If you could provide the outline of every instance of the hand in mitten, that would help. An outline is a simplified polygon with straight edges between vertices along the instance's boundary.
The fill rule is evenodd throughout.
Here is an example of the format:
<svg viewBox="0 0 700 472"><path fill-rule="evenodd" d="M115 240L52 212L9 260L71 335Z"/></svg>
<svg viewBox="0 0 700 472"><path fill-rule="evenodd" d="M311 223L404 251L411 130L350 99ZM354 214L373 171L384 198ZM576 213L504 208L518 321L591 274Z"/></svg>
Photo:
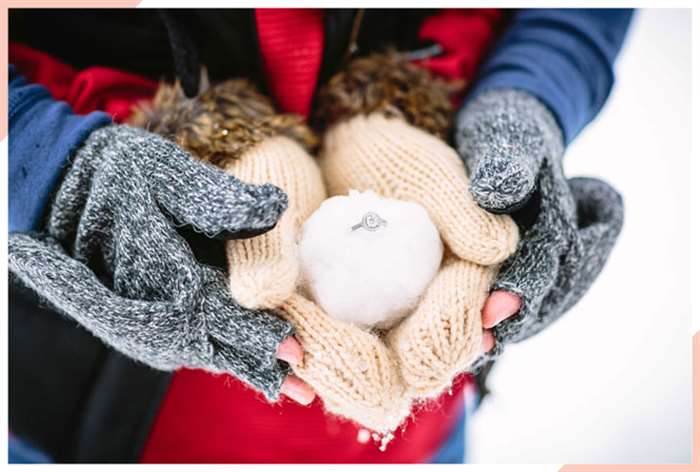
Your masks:
<svg viewBox="0 0 700 472"><path fill-rule="evenodd" d="M512 90L494 90L482 94L469 102L459 114L457 125L458 148L470 171L472 195L481 207L495 213L510 212L524 230L517 252L502 266L484 310L484 319L487 327L494 327L496 349L491 352L492 358L502 351L502 343L524 339L538 332L558 318L582 297L602 269L621 229L623 218L622 199L612 187L602 181L586 178L565 180L561 162L563 151L562 134L553 116L538 100L524 92Z"/></svg>
<svg viewBox="0 0 700 472"><path fill-rule="evenodd" d="M41 235L11 234L9 242L9 269L23 282L51 304L120 352L155 368L169 370L185 366L230 373L275 400L289 369L275 357L279 346L294 331L289 323L268 312L244 309L230 298L224 272L197 262L189 246L173 225L191 225L197 232L226 239L256 235L272 229L287 205L285 193L271 185L247 185L207 164L200 163L170 141L140 129L123 126L110 126L94 131L72 157L72 162L51 206L45 231Z"/></svg>
<svg viewBox="0 0 700 472"><path fill-rule="evenodd" d="M292 363L298 392L303 398L310 399L315 391L322 397L326 409L341 416L348 417L378 431L394 428L409 413L393 355L377 337L356 327L331 319L322 309L295 292L299 270L296 239L302 224L327 196L320 171L307 150L314 146L313 134L303 125L300 117L276 114L269 100L258 93L245 81L231 80L217 85L191 100L186 100L176 87L161 86L151 108L136 118L155 131L171 138L201 159L210 161L244 181L254 183L271 182L283 189L289 198L289 207L273 230L250 239L229 241L227 247L232 296L246 307L262 306L272 308L294 327L296 337L304 348L303 359Z"/></svg>
<svg viewBox="0 0 700 472"><path fill-rule="evenodd" d="M322 309L295 292L299 270L297 254L297 234L302 224L325 198L325 190L319 169L305 148L313 147L313 136L297 116L276 114L269 100L259 94L246 82L236 80L220 83L192 100L186 100L177 87L161 86L151 107L141 110L134 121L172 139L201 159L214 163L233 175L250 182L273 182L286 191L289 198L289 207L274 230L249 240L229 241L227 248L232 295L245 306L264 306L273 308L295 328L296 336L304 348L304 357L291 364L298 379L294 385L298 394L307 400L313 397L312 387L323 398L326 409L341 416L348 417L376 430L392 429L409 413L393 355L377 337L358 328L330 319Z"/></svg>
<svg viewBox="0 0 700 472"><path fill-rule="evenodd" d="M284 190L290 204L274 229L255 238L227 242L231 293L238 303L250 309L271 309L277 307L295 291L299 274L297 239L303 221L316 209L326 196L320 170L308 151L315 146L315 138L300 116L277 114L268 98L258 93L252 85L244 80L229 80L216 85L191 99L187 99L178 86L161 85L152 104L135 115L132 121L174 141L198 158L212 163L245 182L256 184L270 183Z"/></svg>
<svg viewBox="0 0 700 472"><path fill-rule="evenodd" d="M332 413L351 419L370 429L381 432L392 431L406 418L410 411L410 401L400 375L397 356L386 345L378 335L355 325L337 320L329 316L317 305L299 294L294 294L277 309L280 315L294 326L295 334L305 349L303 362L293 367L295 374L310 385L323 400L325 409Z"/></svg>
<svg viewBox="0 0 700 472"><path fill-rule="evenodd" d="M450 107L447 91L426 72L392 55L377 56L351 62L349 69L333 78L320 97L322 117L331 124L324 137L321 158L321 167L331 195L346 194L350 189L375 191L382 196L419 203L426 209L448 249L443 266L414 312L388 334L387 340L398 356L403 377L411 394L424 397L436 395L449 385L455 375L468 369L471 363L481 352L481 308L496 266L513 252L517 243L517 228L509 217L490 214L477 206L468 191L469 185L465 169L456 152L441 139L448 126Z"/></svg>
<svg viewBox="0 0 700 472"><path fill-rule="evenodd" d="M276 227L263 235L245 240L228 241L227 248L232 296L244 306L273 308L295 328L295 336L304 348L303 358L293 364L298 394L309 400L315 391L320 395L327 410L379 431L393 429L408 413L408 402L404 395L394 356L377 336L330 318L324 311L295 291L299 272L297 237L302 224L325 198L326 194L320 171L307 150L314 146L313 136L297 116L276 114L269 100L258 93L246 81L230 80L216 85L193 99L185 99L177 87L162 85L151 107L143 110L134 120L172 139L201 159L213 162L227 172L247 182L256 183L271 182L285 191L290 204Z"/></svg>
<svg viewBox="0 0 700 472"><path fill-rule="evenodd" d="M412 396L423 398L436 397L446 388L450 386L455 376L470 369L483 351L481 310L496 273L496 266L487 267L453 257L448 257L424 295L415 311L388 333L389 343L398 354L401 362L401 371Z"/></svg>

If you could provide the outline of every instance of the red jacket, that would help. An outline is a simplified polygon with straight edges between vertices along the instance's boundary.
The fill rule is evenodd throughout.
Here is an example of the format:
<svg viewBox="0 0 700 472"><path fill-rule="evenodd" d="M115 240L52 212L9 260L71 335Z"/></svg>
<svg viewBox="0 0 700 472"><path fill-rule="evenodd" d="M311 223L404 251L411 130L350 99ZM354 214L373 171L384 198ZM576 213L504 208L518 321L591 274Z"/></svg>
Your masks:
<svg viewBox="0 0 700 472"><path fill-rule="evenodd" d="M306 408L284 398L275 404L267 403L264 398L234 378L226 375L215 375L199 370L181 369L174 374L170 386L163 399L143 452L142 462L323 462L428 462L449 435L464 404L463 392L474 385L471 377L464 375L457 379L452 388L437 400L415 407L411 417L384 453L371 441L363 443L358 425L326 414L319 398ZM308 115L316 84L323 46L322 12L315 10L260 10L256 16L259 39L269 86L281 110ZM46 86L54 98L68 102L80 114L100 109L111 114L116 122L124 121L137 101L150 99L158 86L155 82L136 75L104 67L92 67L79 71L40 52L17 44L10 44L9 59L27 79ZM492 40L501 15L495 10L448 10L427 19L420 30L421 39L432 40L441 44L445 53L438 57L421 61L421 65L448 79L472 80L480 61Z"/></svg>

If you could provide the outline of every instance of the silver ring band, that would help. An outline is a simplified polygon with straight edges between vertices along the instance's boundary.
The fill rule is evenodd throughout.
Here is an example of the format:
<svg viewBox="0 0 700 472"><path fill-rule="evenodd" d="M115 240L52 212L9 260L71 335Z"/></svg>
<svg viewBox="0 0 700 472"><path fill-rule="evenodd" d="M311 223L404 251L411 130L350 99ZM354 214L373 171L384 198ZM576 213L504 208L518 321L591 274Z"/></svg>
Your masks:
<svg viewBox="0 0 700 472"><path fill-rule="evenodd" d="M380 217L379 215L373 212L367 212L362 218L360 222L356 224L351 227L351 231L355 231L359 229L363 228L368 231L376 231L382 227L388 225L388 222Z"/></svg>

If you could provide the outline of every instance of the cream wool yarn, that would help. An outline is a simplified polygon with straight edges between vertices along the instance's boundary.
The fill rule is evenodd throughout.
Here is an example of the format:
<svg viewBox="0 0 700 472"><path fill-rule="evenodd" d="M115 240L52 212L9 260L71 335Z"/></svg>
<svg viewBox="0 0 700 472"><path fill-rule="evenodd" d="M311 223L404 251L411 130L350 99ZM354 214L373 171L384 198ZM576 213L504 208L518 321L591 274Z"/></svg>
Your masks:
<svg viewBox="0 0 700 472"><path fill-rule="evenodd" d="M402 379L397 356L376 333L332 318L315 304L299 294L294 294L278 308L278 312L295 327L295 334L305 349L303 363L293 367L294 373L309 384L323 401L325 409L332 413L352 420L366 427L379 432L390 432L397 428L409 414L411 402Z"/></svg>
<svg viewBox="0 0 700 472"><path fill-rule="evenodd" d="M409 413L410 401L406 394L396 356L377 335L353 325L332 319L318 306L295 291L299 270L299 263L296 238L302 224L325 198L325 190L319 169L309 154L295 142L283 136L276 136L265 140L243 153L238 159L227 164L224 169L246 182L270 182L284 190L289 197L289 207L276 227L267 233L250 239L229 241L227 245L232 296L243 305L275 308L275 312L294 326L296 336L304 350L303 364L292 367L295 374L310 385L323 401L327 411L352 420L376 431L390 431L396 428Z"/></svg>
<svg viewBox="0 0 700 472"><path fill-rule="evenodd" d="M299 272L299 263L296 237L303 223L320 204L326 195L319 169L311 156L293 140L283 136L276 136L267 139L245 151L238 159L228 162L224 170L247 182L270 182L284 190L289 199L289 207L276 227L267 233L250 239L229 241L227 247L232 296L243 305L275 308L276 313L293 325L296 337L304 348L303 364L291 367L295 374L310 385L323 401L325 409L334 414L350 419L376 431L392 431L405 419L410 410L410 398L407 396L396 354L375 334L356 326L333 319L314 303L295 291Z"/></svg>
<svg viewBox="0 0 700 472"><path fill-rule="evenodd" d="M359 191L373 190L382 196L419 203L425 207L447 246L460 258L484 265L501 263L513 252L517 243L517 226L508 216L490 214L478 206L470 195L468 180L463 164L455 151L440 139L398 118L389 118L378 112L367 115L359 115L334 125L325 133L320 163L329 195L344 195L352 188Z"/></svg>
<svg viewBox="0 0 700 472"><path fill-rule="evenodd" d="M295 373L312 387L322 399L327 410L379 431L387 431L397 426L409 412L409 405L396 356L378 336L360 328L331 319L316 305L295 292L299 267L297 257L296 239L302 223L325 198L326 194L319 168L309 153L315 146L315 137L298 116L277 114L270 101L245 81L231 80L216 85L192 99L186 99L178 86L161 85L152 106L138 110L131 122L168 137L200 159L214 164L243 181L272 183L284 190L288 198L288 208L273 230L253 238L227 242L227 251L231 292L241 305L260 307L278 307L274 312L291 323L304 351L303 365L293 366Z"/></svg>
<svg viewBox="0 0 700 472"><path fill-rule="evenodd" d="M397 117L388 117L380 112L340 121L328 129L324 138L320 164L330 195L344 194L349 189L372 190L387 197L417 202L424 206L438 229L449 251L438 274L428 288L416 310L387 334L386 341L397 356L407 396L412 399L433 398L449 386L455 375L468 369L481 351L482 330L480 312L499 263L515 251L518 239L517 225L507 216L490 214L478 207L469 192L466 172L455 151L443 141Z"/></svg>
<svg viewBox="0 0 700 472"><path fill-rule="evenodd" d="M272 183L286 192L290 204L274 229L255 238L227 241L227 256L229 260L230 288L234 299L247 308L262 308L269 309L277 307L293 293L298 282L299 268L297 237L303 223L324 199L326 195L320 171L312 157L295 141L285 136L273 136L255 145L243 153L238 159L229 161L223 169L248 183Z"/></svg>
<svg viewBox="0 0 700 472"><path fill-rule="evenodd" d="M416 311L388 334L388 342L400 360L400 367L409 395L418 398L429 398L436 397L449 386L456 375L467 370L481 353L482 328L481 319L481 310L497 271L496 266L487 267L451 257L437 275Z"/></svg>

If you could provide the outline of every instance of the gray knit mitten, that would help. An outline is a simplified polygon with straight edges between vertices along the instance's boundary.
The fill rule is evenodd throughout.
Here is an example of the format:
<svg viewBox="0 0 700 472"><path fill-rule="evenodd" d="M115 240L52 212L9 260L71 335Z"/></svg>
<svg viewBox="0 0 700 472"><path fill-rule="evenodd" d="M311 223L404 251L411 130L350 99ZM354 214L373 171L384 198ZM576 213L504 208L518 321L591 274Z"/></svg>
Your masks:
<svg viewBox="0 0 700 472"><path fill-rule="evenodd" d="M230 373L264 393L270 399L276 399L289 367L275 359L279 343L293 332L290 324L270 313L243 309L230 298L225 274L221 270L198 263L187 242L178 233L173 225L188 225L207 236L227 238L248 237L272 229L287 206L286 194L273 185L252 186L196 160L170 141L146 131L126 126L110 126L94 131L75 154L51 206L45 231L38 235L16 233L9 236L9 268L18 278L61 312L68 315L105 342L126 355L158 369L172 370L183 366Z"/></svg>
<svg viewBox="0 0 700 472"><path fill-rule="evenodd" d="M501 268L493 289L502 289L520 295L523 303L519 313L496 326L493 330L497 345L488 356L493 359L501 353L504 343L522 340L537 333L562 315L581 298L601 271L619 234L623 221L623 205L621 196L609 185L597 179L587 178L565 179L562 167L563 143L560 128L547 108L531 95L517 90L493 90L484 93L469 102L458 115L456 138L459 150L470 172L471 192L480 206L495 213L510 213L521 227L521 241L517 251Z"/></svg>

